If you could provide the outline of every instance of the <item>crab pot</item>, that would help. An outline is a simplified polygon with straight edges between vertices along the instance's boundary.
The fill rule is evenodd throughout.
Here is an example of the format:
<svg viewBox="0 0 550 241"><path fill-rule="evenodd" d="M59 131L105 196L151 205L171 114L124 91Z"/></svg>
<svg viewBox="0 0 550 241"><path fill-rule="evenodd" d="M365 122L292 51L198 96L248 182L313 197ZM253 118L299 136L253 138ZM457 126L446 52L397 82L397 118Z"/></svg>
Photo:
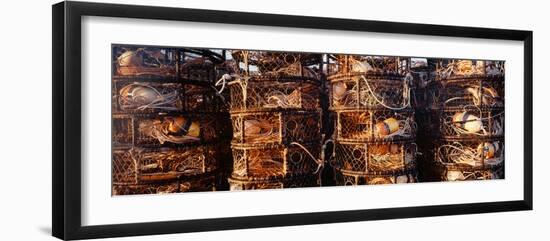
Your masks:
<svg viewBox="0 0 550 241"><path fill-rule="evenodd" d="M504 138L486 138L484 139L465 139L457 141L458 140L442 140L435 145L434 153L435 161L440 164L445 166L447 165L451 165L456 168L463 168L467 169L476 168L490 168L502 165L504 162Z"/></svg>
<svg viewBox="0 0 550 241"><path fill-rule="evenodd" d="M175 77L178 59L178 50L173 48L146 47L126 46L118 45L113 47L112 51L113 51L114 76L120 76L161 77Z"/></svg>
<svg viewBox="0 0 550 241"><path fill-rule="evenodd" d="M320 87L318 82L309 80L290 80L288 81L264 80L258 77L249 79L240 79L230 82L228 86L231 98L230 108L232 112L256 111L283 110L291 109L317 111L321 108L319 103L320 95Z"/></svg>
<svg viewBox="0 0 550 241"><path fill-rule="evenodd" d="M233 168L232 177L239 179L245 178L254 179L263 179L269 177L283 177L291 175L302 175L311 174L317 170L317 163L304 149L297 145L260 145L232 144L233 160ZM319 158L321 147L319 143L300 143L315 158Z"/></svg>
<svg viewBox="0 0 550 241"><path fill-rule="evenodd" d="M138 148L130 149L113 149L112 172L112 179L114 184L122 185L127 184L141 184L165 181L176 180L183 177L211 173L217 171L220 165L219 161L221 157L219 151L224 146L218 145L204 145L195 147L171 148L145 149Z"/></svg>
<svg viewBox="0 0 550 241"><path fill-rule="evenodd" d="M220 50L216 51L203 49L181 49L179 57L180 61L178 71L179 69L179 75L183 81L200 82L212 83L219 79L224 74L231 73L231 70L224 65L226 56L225 50Z"/></svg>
<svg viewBox="0 0 550 241"><path fill-rule="evenodd" d="M388 172L397 172L410 169L414 169L416 165L416 156L417 148L415 143L411 142L375 142L371 143L343 142L336 142L333 155L334 157L332 165L337 169L347 172L367 174L378 174Z"/></svg>
<svg viewBox="0 0 550 241"><path fill-rule="evenodd" d="M114 184L112 188L112 195L123 195L146 194L164 194L173 193L188 192L211 191L216 191L216 175L204 175L199 177L190 177L179 180L159 182L158 183L140 184L122 185L118 184Z"/></svg>
<svg viewBox="0 0 550 241"><path fill-rule="evenodd" d="M134 122L132 117L128 115L112 115L112 143L113 147L118 148L130 148L133 146L134 128Z"/></svg>
<svg viewBox="0 0 550 241"><path fill-rule="evenodd" d="M438 103L434 103L434 106L445 108L448 107L452 107L475 106L481 108L497 107L504 108L504 81L503 76L493 76L489 77L474 77L459 79L440 80L441 85L439 93Z"/></svg>
<svg viewBox="0 0 550 241"><path fill-rule="evenodd" d="M344 110L388 107L396 109L402 109L410 106L410 84L403 76L395 75L379 75L358 73L353 75L347 74L333 75L328 77L329 83L329 94L330 104L329 108L332 110Z"/></svg>
<svg viewBox="0 0 550 241"><path fill-rule="evenodd" d="M189 113L179 114L178 113L167 115L133 115L133 133L135 133L133 137L133 145L137 147L178 147L184 145L194 145L208 143L214 143L220 141L229 139L231 134L229 119L226 113L216 113L205 114ZM118 130L114 129L114 135L118 135Z"/></svg>
<svg viewBox="0 0 550 241"><path fill-rule="evenodd" d="M435 115L439 115L439 129L441 137L449 139L473 138L473 139L489 137L502 137L504 134L504 108L482 108L471 106L467 106L463 107L446 108L433 114Z"/></svg>
<svg viewBox="0 0 550 241"><path fill-rule="evenodd" d="M233 143L263 144L277 144L295 142L309 142L321 140L320 130L321 126L320 119L321 121L320 112L292 111L274 111L272 112L254 112L232 113L231 116L233 127Z"/></svg>
<svg viewBox="0 0 550 241"><path fill-rule="evenodd" d="M416 124L414 118L414 111L411 109L407 109L397 112L385 109L372 109L370 110L342 110L336 112L336 119L335 136L336 140L345 141L386 141L414 140L416 133Z"/></svg>
<svg viewBox="0 0 550 241"><path fill-rule="evenodd" d="M230 53L237 64L237 73L243 77L257 77L261 79L269 79L274 80L287 79L310 80L319 81L321 70L322 54L311 54L284 52L264 51L249 51L237 50Z"/></svg>
<svg viewBox="0 0 550 241"><path fill-rule="evenodd" d="M258 179L247 179L229 178L230 191L244 190L267 189L276 189L291 188L308 187L312 187L319 186L319 181L318 176L314 175L306 175L302 176L291 176L283 178L267 179L262 180Z"/></svg>
<svg viewBox="0 0 550 241"><path fill-rule="evenodd" d="M405 72L409 67L409 63L408 58L403 58L388 56L351 55L328 55L328 66L327 71L328 75L346 75L350 76L367 74L388 76L402 77Z"/></svg>
<svg viewBox="0 0 550 241"><path fill-rule="evenodd" d="M448 163L439 165L441 176L441 180L446 181L456 181L479 180L505 179L505 172L504 163L497 165L488 166L482 167L474 167Z"/></svg>
<svg viewBox="0 0 550 241"><path fill-rule="evenodd" d="M335 177L337 185L345 186L366 185L388 184L409 183L414 183L418 181L416 171L415 169L410 169L399 172L388 173L378 174L367 174L343 171L335 172Z"/></svg>
<svg viewBox="0 0 550 241"><path fill-rule="evenodd" d="M129 81L116 81L113 87L113 111L123 113L139 113L172 112L198 112L202 113L207 112L228 112L228 107L226 102L230 96L219 94L210 86L202 84L172 83L150 82L136 82L131 80Z"/></svg>
<svg viewBox="0 0 550 241"><path fill-rule="evenodd" d="M483 60L451 59L440 59L436 65L436 80L448 80L469 78L486 77L503 77L505 72L505 61L489 61Z"/></svg>

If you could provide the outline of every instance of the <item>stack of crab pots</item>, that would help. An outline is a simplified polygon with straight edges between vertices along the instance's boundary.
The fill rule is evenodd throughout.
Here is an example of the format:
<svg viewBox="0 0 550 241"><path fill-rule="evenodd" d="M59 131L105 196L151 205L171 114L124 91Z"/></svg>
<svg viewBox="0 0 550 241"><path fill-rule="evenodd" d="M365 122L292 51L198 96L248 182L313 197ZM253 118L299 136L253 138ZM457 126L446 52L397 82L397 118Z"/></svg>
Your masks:
<svg viewBox="0 0 550 241"><path fill-rule="evenodd" d="M335 177L337 185L360 185L406 183L416 182L416 157L417 147L415 143L416 125L414 119L414 111L410 104L411 90L411 76L405 76L410 60L394 57L347 55L329 55L328 66L328 74L330 110L335 119L333 136L334 146L331 164L335 170Z"/></svg>
<svg viewBox="0 0 550 241"><path fill-rule="evenodd" d="M319 73L322 55L258 51L232 51L232 57L235 62L236 74L227 79L230 96L230 112L233 129L233 137L231 145L233 156L233 168L229 182L231 190L266 189L317 186L319 185L318 169L321 150L321 109L319 101L320 89Z"/></svg>
<svg viewBox="0 0 550 241"><path fill-rule="evenodd" d="M112 183L112 195L163 193L215 190L222 184L219 175L223 156L229 154L230 129L228 109L223 96L213 89L213 81L226 72L222 66L225 59L223 52L218 53L210 51L176 48L113 45L112 94Z"/></svg>
<svg viewBox="0 0 550 241"><path fill-rule="evenodd" d="M469 180L499 179L504 177L504 61L458 60L444 59L437 61L436 80L431 87L433 95L430 102L432 115L434 122L432 133L437 134L433 154L435 166L439 173L441 180L454 181Z"/></svg>

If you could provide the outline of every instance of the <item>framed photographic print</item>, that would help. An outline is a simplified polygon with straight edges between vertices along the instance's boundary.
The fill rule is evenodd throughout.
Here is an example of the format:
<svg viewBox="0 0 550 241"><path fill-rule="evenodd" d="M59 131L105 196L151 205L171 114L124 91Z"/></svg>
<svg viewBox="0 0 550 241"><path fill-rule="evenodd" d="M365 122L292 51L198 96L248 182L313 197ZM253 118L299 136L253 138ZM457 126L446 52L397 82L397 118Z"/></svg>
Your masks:
<svg viewBox="0 0 550 241"><path fill-rule="evenodd" d="M53 235L62 239L77 239L311 224L523 210L532 210L532 31L526 31L237 12L77 2L68 1L53 5Z"/></svg>

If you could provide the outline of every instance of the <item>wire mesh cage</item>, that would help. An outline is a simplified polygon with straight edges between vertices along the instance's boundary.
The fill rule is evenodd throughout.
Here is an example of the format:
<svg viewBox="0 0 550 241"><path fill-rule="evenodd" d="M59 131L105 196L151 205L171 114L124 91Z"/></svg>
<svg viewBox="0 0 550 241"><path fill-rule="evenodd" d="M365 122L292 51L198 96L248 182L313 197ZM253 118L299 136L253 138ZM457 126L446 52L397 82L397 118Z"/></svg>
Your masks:
<svg viewBox="0 0 550 241"><path fill-rule="evenodd" d="M140 184L154 182L176 180L188 176L193 176L217 171L220 165L219 160L220 159L219 150L224 146L216 145L201 145L203 146L178 148L143 149L137 148L126 150L113 150L112 175L113 184L121 185Z"/></svg>
<svg viewBox="0 0 550 241"><path fill-rule="evenodd" d="M504 161L504 142L503 138L494 138L490 139L464 139L459 141L453 140L451 141L445 140L440 141L435 147L434 153L435 161L442 165L451 165L457 168L461 168L469 169L477 167L483 167L488 168L502 165Z"/></svg>
<svg viewBox="0 0 550 241"><path fill-rule="evenodd" d="M174 77L176 76L177 60L178 53L177 49L171 48L148 47L124 46L118 45L113 47L113 58L115 76L155 76L168 77L166 76Z"/></svg>
<svg viewBox="0 0 550 241"><path fill-rule="evenodd" d="M463 165L459 165L447 163L439 166L441 176L441 180L446 181L458 181L481 180L504 179L505 175L505 170L503 162L502 164L482 167L467 167Z"/></svg>
<svg viewBox="0 0 550 241"><path fill-rule="evenodd" d="M447 80L443 81L443 85L439 93L440 95L438 99L441 103L434 103L435 106L440 106L444 108L449 107L472 106L476 106L481 108L496 107L502 108L504 105L504 81L500 78L488 78L480 77L478 78L461 79Z"/></svg>
<svg viewBox="0 0 550 241"><path fill-rule="evenodd" d="M416 165L416 161L417 147L415 143L411 142L396 142L378 143L336 142L334 149L332 166L339 170L350 172L367 174L383 174L399 172L410 169L414 169Z"/></svg>
<svg viewBox="0 0 550 241"><path fill-rule="evenodd" d="M242 77L253 77L257 79L262 79L279 80L283 79L310 80L319 81L321 69L320 65L322 61L322 54L295 53L291 52L259 51L235 50L231 54L237 65L237 74Z"/></svg>
<svg viewBox="0 0 550 241"><path fill-rule="evenodd" d="M372 110L359 111L355 110L337 111L336 116L335 139L342 141L383 141L414 140L416 133L416 125L414 117L414 111L409 109L398 112L385 109L370 109Z"/></svg>
<svg viewBox="0 0 550 241"><path fill-rule="evenodd" d="M440 117L439 128L441 136L448 139L458 138L459 139L467 137L473 138L490 137L502 137L504 134L504 108L481 108L473 106L463 106L465 107L446 108L437 113Z"/></svg>
<svg viewBox="0 0 550 241"><path fill-rule="evenodd" d="M195 177L179 180L172 181L143 184L121 185L116 184L112 186L112 195L125 195L148 194L164 194L186 192L211 191L216 191L216 175L206 175L199 177Z"/></svg>
<svg viewBox="0 0 550 241"><path fill-rule="evenodd" d="M418 182L416 171L415 169L410 169L399 173L385 174L360 174L352 172L341 171L335 173L335 177L337 185L344 186L369 185L389 184L410 183L414 183Z"/></svg>
<svg viewBox="0 0 550 241"><path fill-rule="evenodd" d="M319 186L319 181L318 176L314 175L304 175L300 176L290 176L285 178L275 179L257 180L245 179L229 178L230 191L246 190L269 189L295 188L306 187L312 187Z"/></svg>
<svg viewBox="0 0 550 241"><path fill-rule="evenodd" d="M357 75L366 75L377 76L375 75L390 77L390 76L403 77L410 64L409 63L408 58L404 58L389 56L380 56L358 55L340 55L328 54L328 62L327 71L328 75L341 76L346 75L350 76Z"/></svg>
<svg viewBox="0 0 550 241"><path fill-rule="evenodd" d="M233 72L235 68L231 68L225 65L226 54L224 50L193 49L185 48L162 47L148 46L120 45L113 45L113 75L117 78L135 78L157 80L168 82L172 82L175 80L187 82L201 82L212 83L224 74Z"/></svg>
<svg viewBox="0 0 550 241"><path fill-rule="evenodd" d="M131 148L133 144L134 130L134 126L133 117L126 115L112 115L112 143L113 147L124 147Z"/></svg>
<svg viewBox="0 0 550 241"><path fill-rule="evenodd" d="M504 61L471 60L465 59L440 59L437 64L437 68L436 69L437 73L436 80L443 80L462 79L466 78L489 77L503 77L505 73Z"/></svg>
<svg viewBox="0 0 550 241"><path fill-rule="evenodd" d="M319 84L311 81L260 81L252 79L239 79L228 83L229 87L231 99L230 107L232 112L253 111L260 111L280 109L316 110L320 110L320 105L319 101L320 93L320 88Z"/></svg>
<svg viewBox="0 0 550 241"><path fill-rule="evenodd" d="M193 49L181 49L179 57L181 61L179 72L180 77L185 81L190 81L207 82L211 83L220 78L224 74L232 73L234 70L225 65L226 55L225 51L223 50Z"/></svg>
<svg viewBox="0 0 550 241"><path fill-rule="evenodd" d="M178 146L192 144L211 143L223 140L229 139L231 131L228 115L223 113L217 114L207 114L187 113L185 114L161 115L150 116L146 115L142 116L133 115L134 121L134 132L135 134L133 138L135 146L146 147L173 146ZM119 130L113 130L116 132Z"/></svg>
<svg viewBox="0 0 550 241"><path fill-rule="evenodd" d="M370 108L385 108L393 110L400 110L411 107L411 82L409 78L395 75L365 75L359 74L357 75L334 75L328 77L330 83L329 87L330 105L331 110L361 109Z"/></svg>
<svg viewBox="0 0 550 241"><path fill-rule="evenodd" d="M175 83L145 82L121 81L117 81L113 87L114 111L128 113L144 113L167 112L228 112L228 96L217 92L213 87L206 85Z"/></svg>
<svg viewBox="0 0 550 241"><path fill-rule="evenodd" d="M303 144L298 143L290 145L250 145L244 144L236 145L232 145L233 157L233 167L232 178L238 178L263 179L267 178L282 177L293 175L301 175L310 174L316 171L318 167L317 161L320 156L321 151L321 147L319 143L305 143Z"/></svg>
<svg viewBox="0 0 550 241"><path fill-rule="evenodd" d="M272 143L276 143L305 142L320 140L321 136L320 130L321 126L320 119L320 113L316 112L294 111L277 111L273 112L259 112L233 113L231 116L233 127L233 143L262 143L267 144Z"/></svg>

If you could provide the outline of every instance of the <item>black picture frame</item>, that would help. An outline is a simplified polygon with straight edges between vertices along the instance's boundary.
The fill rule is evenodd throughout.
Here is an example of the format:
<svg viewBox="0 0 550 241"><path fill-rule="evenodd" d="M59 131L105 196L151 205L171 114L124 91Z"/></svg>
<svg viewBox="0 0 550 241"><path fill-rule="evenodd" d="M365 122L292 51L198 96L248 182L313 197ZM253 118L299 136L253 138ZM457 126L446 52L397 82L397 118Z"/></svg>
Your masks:
<svg viewBox="0 0 550 241"><path fill-rule="evenodd" d="M53 139L53 158L52 230L53 236L63 239L80 239L159 234L283 226L420 217L480 213L526 210L533 210L532 169L532 127L533 105L532 89L533 85L533 31L527 31L451 26L375 21L253 13L159 7L81 2L61 2L52 6L53 38L52 42L53 84ZM524 45L524 185L523 199L498 202L477 203L363 210L345 210L341 211L225 218L155 222L141 222L136 219L136 223L92 226L82 226L81 221L81 87L81 20L82 16L94 16L220 23L265 26L293 27L319 29L359 31L385 33L477 38L523 41Z"/></svg>

